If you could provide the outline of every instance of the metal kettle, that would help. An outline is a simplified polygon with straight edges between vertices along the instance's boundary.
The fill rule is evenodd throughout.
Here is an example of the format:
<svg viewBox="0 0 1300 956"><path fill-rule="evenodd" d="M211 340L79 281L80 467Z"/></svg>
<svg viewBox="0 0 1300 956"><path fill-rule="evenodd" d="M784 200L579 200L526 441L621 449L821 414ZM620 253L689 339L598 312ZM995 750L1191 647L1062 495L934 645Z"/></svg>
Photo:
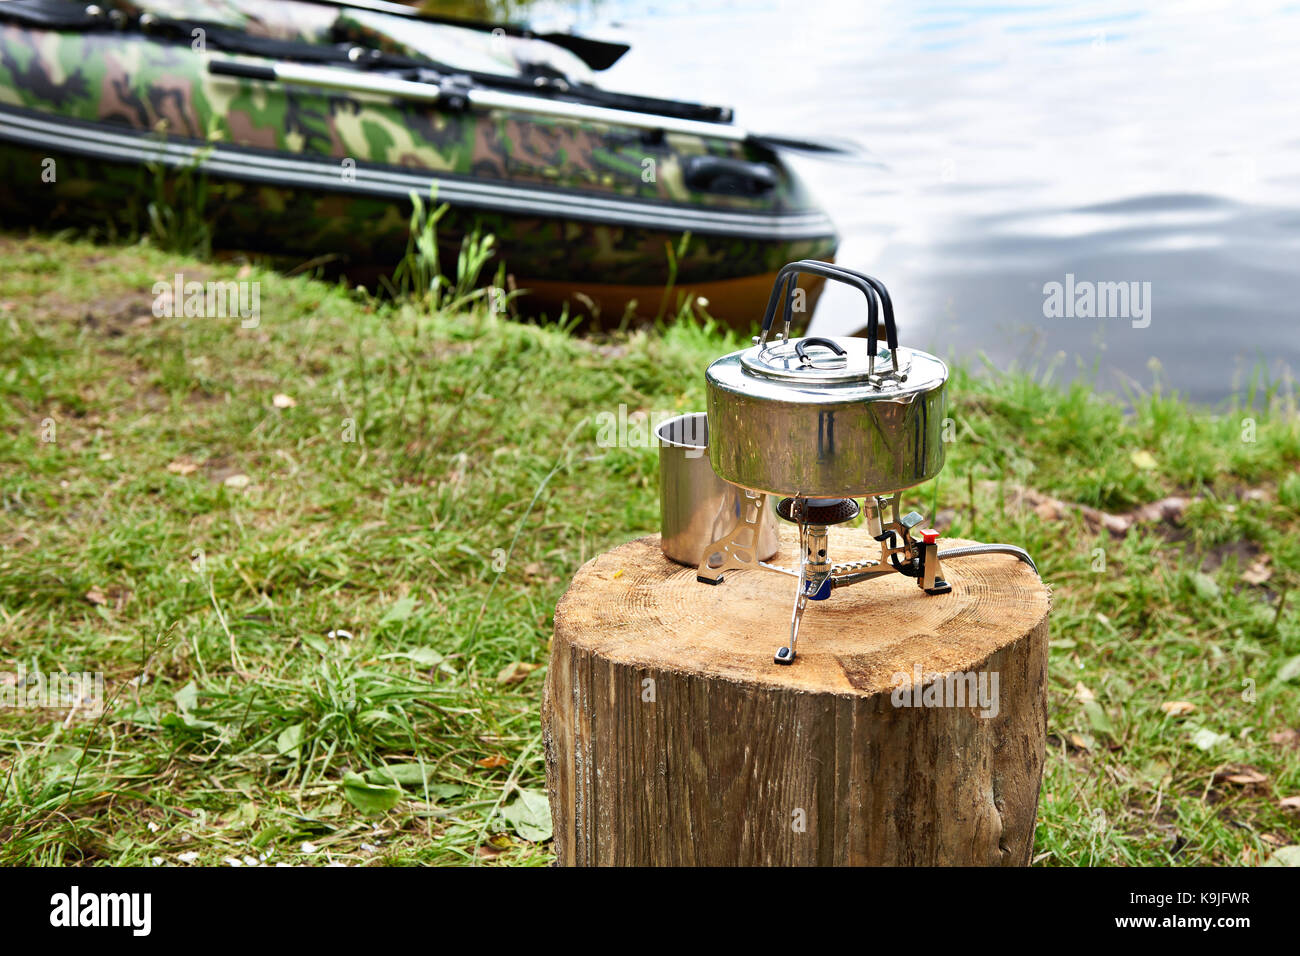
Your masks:
<svg viewBox="0 0 1300 956"><path fill-rule="evenodd" d="M896 492L930 480L944 463L943 422L946 412L948 367L932 354L898 345L892 300L880 281L842 266L804 259L787 265L779 271L764 316L760 337L752 347L723 356L709 365L706 372L710 462L722 479L750 490L780 496L847 498ZM799 274L813 274L854 286L866 296L868 337L790 338L793 296ZM773 321L784 296L784 330L769 342ZM882 315L886 334L883 347L877 334Z"/></svg>

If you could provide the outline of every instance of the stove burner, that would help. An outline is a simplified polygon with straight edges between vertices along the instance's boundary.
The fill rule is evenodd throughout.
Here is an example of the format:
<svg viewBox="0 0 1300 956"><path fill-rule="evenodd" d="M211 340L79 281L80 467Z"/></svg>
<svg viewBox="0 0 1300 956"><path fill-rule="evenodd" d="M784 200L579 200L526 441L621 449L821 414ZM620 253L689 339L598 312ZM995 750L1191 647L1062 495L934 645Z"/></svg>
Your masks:
<svg viewBox="0 0 1300 956"><path fill-rule="evenodd" d="M784 520L799 524L823 526L838 524L851 520L859 515L861 509L855 500L850 498L811 499L788 497L781 500L776 507L776 513Z"/></svg>
<svg viewBox="0 0 1300 956"><path fill-rule="evenodd" d="M879 547L878 557L836 563L829 556L828 526L845 522L859 515L862 507L853 498L818 498L786 497L774 508L778 516L799 526L799 567L787 568L756 559L753 546L767 495L742 490L746 505L732 530L707 548L704 554L721 558L715 563L710 556L697 567L697 580L711 584L721 583L727 570L756 567L792 576L798 580L788 643L777 651L773 660L779 664L793 664L801 619L809 601L826 600L834 589L895 572L913 578L928 595L952 591L941 570L937 531L925 529L917 541L911 531L925 520L916 512L901 514L898 493L871 495L865 499L867 527ZM959 549L951 554L961 556L968 551Z"/></svg>

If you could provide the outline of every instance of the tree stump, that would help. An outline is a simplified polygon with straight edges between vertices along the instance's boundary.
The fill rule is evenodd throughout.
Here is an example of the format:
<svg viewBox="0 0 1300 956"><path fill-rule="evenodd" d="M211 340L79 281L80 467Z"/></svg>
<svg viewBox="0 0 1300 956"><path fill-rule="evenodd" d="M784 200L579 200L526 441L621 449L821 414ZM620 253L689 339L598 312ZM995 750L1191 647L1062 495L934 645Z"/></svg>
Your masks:
<svg viewBox="0 0 1300 956"><path fill-rule="evenodd" d="M811 602L803 617L795 663L775 665L772 653L787 640L796 581L765 570L732 571L718 587L697 583L694 570L667 561L653 536L627 543L584 564L558 605L543 705L544 738L556 853L562 865L1026 865L1031 857L1045 749L1049 592L1034 573L1012 556L997 554L958 559L943 564L952 594L928 596L910 578L894 574L835 590L827 601ZM864 529L833 528L831 542L840 561L871 555L877 546ZM775 563L793 566L798 543L787 525ZM941 551L973 543L944 539Z"/></svg>

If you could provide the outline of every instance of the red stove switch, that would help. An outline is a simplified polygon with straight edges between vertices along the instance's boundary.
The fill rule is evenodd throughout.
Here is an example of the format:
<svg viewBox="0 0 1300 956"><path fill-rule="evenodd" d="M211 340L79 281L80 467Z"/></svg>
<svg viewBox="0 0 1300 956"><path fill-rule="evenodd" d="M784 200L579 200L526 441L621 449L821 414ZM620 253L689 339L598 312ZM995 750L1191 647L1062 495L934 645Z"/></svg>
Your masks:
<svg viewBox="0 0 1300 956"><path fill-rule="evenodd" d="M925 544L936 544L939 537L939 531L932 529L924 529L920 532L921 534L922 542Z"/></svg>

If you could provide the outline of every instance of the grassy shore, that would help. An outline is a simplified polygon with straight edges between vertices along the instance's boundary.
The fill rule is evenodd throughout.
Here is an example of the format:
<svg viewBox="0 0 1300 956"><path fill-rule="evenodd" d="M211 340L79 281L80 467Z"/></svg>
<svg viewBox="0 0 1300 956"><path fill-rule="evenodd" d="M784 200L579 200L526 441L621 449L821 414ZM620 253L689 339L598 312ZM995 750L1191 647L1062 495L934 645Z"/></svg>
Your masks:
<svg viewBox="0 0 1300 956"><path fill-rule="evenodd" d="M702 409L704 364L741 341L719 331L686 326L596 340L497 318L480 301L432 312L304 278L190 260L142 247L0 236L0 649L0 671L103 671L111 706L101 718L73 708L5 710L0 716L0 863L545 863L550 861L538 708L554 606L574 570L594 553L657 528L656 450L599 445L596 414ZM1083 383L1064 390L1025 374L957 369L948 467L913 500L953 534L1026 545L1054 589L1048 755L1035 850L1039 864L1252 864L1291 857L1300 841L1300 811L1282 802L1300 792L1300 601L1289 595L1300 571L1300 426L1293 392L1278 390L1211 414L1158 391L1128 396L1128 409ZM182 271L186 279L260 282L260 320L155 317L153 287Z"/></svg>

